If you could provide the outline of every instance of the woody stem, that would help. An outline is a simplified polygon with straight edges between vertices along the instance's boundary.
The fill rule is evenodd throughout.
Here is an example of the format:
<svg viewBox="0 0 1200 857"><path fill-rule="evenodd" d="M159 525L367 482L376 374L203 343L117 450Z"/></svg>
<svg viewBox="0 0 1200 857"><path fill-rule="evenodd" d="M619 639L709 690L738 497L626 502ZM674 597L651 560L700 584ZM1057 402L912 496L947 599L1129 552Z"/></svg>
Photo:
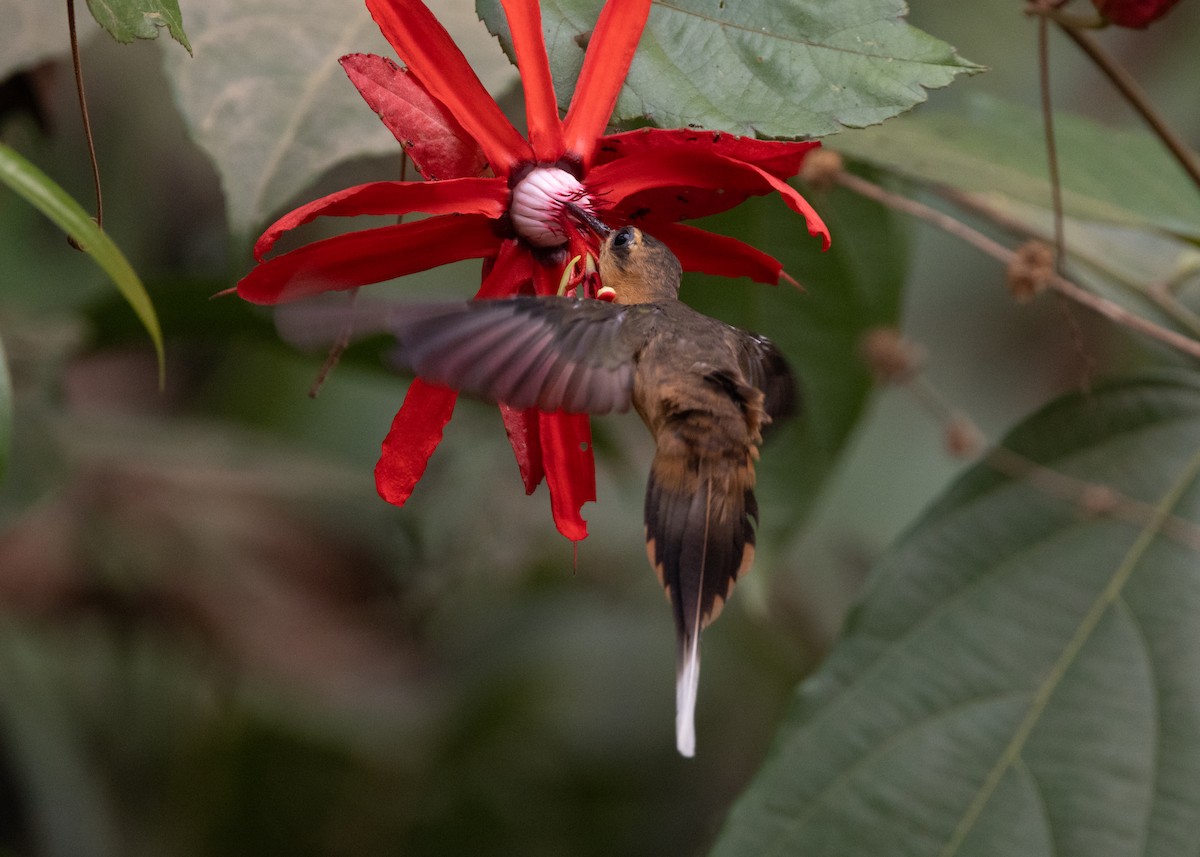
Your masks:
<svg viewBox="0 0 1200 857"><path fill-rule="evenodd" d="M930 223L963 240L1007 266L1017 258L1015 252L957 219L917 201L899 195L843 169L837 172L836 181L844 187L882 204ZM1060 294L1123 326L1151 337L1200 360L1200 341L1154 323L1105 298L1096 295L1056 272L1048 278L1048 285Z"/></svg>
<svg viewBox="0 0 1200 857"><path fill-rule="evenodd" d="M1200 162L1184 141L1168 125L1151 104L1145 93L1131 75L1100 47L1090 35L1077 27L1058 21L1058 25L1065 35L1073 41L1109 79L1127 101L1142 117L1192 179L1193 183L1200 189Z"/></svg>

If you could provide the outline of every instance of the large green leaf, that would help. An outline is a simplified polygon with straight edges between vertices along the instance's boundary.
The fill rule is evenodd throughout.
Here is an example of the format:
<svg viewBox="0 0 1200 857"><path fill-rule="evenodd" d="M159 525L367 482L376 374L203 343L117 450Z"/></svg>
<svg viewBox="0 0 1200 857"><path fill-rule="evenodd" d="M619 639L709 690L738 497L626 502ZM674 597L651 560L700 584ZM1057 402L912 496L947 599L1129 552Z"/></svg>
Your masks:
<svg viewBox="0 0 1200 857"><path fill-rule="evenodd" d="M178 0L88 0L88 6L97 22L118 42L128 43L136 39L156 39L160 28L165 28L173 38L191 52L191 48L184 30Z"/></svg>
<svg viewBox="0 0 1200 857"><path fill-rule="evenodd" d="M654 0L649 19L614 115L616 124L643 120L661 127L695 126L770 137L814 137L836 132L843 126L859 127L879 123L926 99L925 89L948 85L956 75L979 68L957 56L952 48L903 22L907 6L900 0L765 0L756 3L715 0ZM583 58L584 48L602 4L596 0L548 0L542 3L543 22L557 92L563 108L569 103ZM507 28L497 0L476 0L481 18L508 44Z"/></svg>
<svg viewBox="0 0 1200 857"><path fill-rule="evenodd" d="M50 219L69 236L104 270L131 306L150 335L157 353L161 375L164 363L162 335L153 306L137 274L113 241L92 219L83 208L52 180L10 147L0 144L0 181L7 185Z"/></svg>
<svg viewBox="0 0 1200 857"><path fill-rule="evenodd" d="M831 146L850 156L909 177L974 192L988 192L1047 208L1050 203L1043 125L1039 112L993 99L974 99L966 110L944 113L913 113L881 127L840 135ZM1116 131L1080 117L1058 114L1055 123L1065 212L1082 218L1138 226L1149 226L1200 241L1200 193L1154 137L1141 131Z"/></svg>
<svg viewBox="0 0 1200 857"><path fill-rule="evenodd" d="M251 5L235 0L208 0L184 4L196 55L192 60L170 51L164 54L166 69L182 113L196 142L212 157L221 178L231 230L243 237L328 168L358 154L398 151L398 144L364 103L343 73L337 59L348 52L379 51L384 47L374 24L360 0L315 0L301 5L289 0L262 0Z"/></svg>
<svg viewBox="0 0 1200 857"><path fill-rule="evenodd" d="M393 55L361 0L255 0L185 0L183 5L196 55L192 60L174 51L164 53L165 67L181 111L194 139L213 160L220 176L232 231L241 238L259 226L332 166L365 155L401 154L399 145L344 75L337 59L348 53L365 52ZM489 70L509 67L477 21L465 31L477 35L459 36L461 20L446 21L474 61L481 36L493 61L475 64ZM380 178L398 178L398 171Z"/></svg>
<svg viewBox="0 0 1200 857"><path fill-rule="evenodd" d="M717 855L811 854L864 855L1172 855L1194 851L1200 824L1200 576L1196 575L1200 519L1200 377L1180 374L1137 379L1056 402L1011 434L1005 445L1060 473L1120 493L1117 515L1090 514L1084 505L981 466L969 472L876 569L868 593L827 662L802 688L763 768L733 810L713 853Z"/></svg>

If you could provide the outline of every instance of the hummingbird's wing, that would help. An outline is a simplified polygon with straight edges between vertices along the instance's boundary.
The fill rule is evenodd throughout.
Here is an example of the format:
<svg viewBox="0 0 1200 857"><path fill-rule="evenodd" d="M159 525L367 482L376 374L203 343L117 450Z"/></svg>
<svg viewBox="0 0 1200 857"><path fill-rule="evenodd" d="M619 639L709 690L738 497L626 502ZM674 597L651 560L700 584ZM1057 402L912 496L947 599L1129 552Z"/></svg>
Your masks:
<svg viewBox="0 0 1200 857"><path fill-rule="evenodd" d="M625 305L593 300L528 296L497 300L414 304L361 302L324 317L316 311L290 310L285 321L289 340L301 345L335 340L338 330L352 325L356 335L386 332L397 338L396 362L429 382L440 384L473 396L519 408L599 414L627 410L631 403L635 355L651 332L657 311L649 305Z"/></svg>
<svg viewBox="0 0 1200 857"><path fill-rule="evenodd" d="M750 384L762 391L764 395L763 408L772 423L776 424L797 415L804 406L795 378L785 357L768 338L755 334L747 334L742 340L741 368Z"/></svg>
<svg viewBox="0 0 1200 857"><path fill-rule="evenodd" d="M399 359L425 380L517 408L599 414L627 410L631 403L635 356L652 331L656 312L653 307L620 305L601 301L551 297L521 297L454 304L405 306L395 309L390 326L400 342Z"/></svg>

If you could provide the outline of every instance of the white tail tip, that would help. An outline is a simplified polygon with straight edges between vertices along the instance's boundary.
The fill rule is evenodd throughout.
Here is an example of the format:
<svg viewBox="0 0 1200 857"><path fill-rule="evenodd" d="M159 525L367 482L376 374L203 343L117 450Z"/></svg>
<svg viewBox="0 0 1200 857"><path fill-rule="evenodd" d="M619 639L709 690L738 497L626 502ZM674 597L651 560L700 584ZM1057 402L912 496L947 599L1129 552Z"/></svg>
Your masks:
<svg viewBox="0 0 1200 857"><path fill-rule="evenodd" d="M700 670L698 634L686 643L678 668L676 695L677 708L676 717L677 747L680 754L686 758L694 757L696 740L694 720Z"/></svg>

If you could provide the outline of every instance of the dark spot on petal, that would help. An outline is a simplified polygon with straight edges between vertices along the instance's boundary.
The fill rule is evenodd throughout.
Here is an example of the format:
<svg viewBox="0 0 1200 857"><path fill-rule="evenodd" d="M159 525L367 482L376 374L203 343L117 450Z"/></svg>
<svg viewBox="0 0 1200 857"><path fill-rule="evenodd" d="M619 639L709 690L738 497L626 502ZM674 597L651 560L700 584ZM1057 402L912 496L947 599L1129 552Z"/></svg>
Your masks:
<svg viewBox="0 0 1200 857"><path fill-rule="evenodd" d="M651 209L647 207L642 207L630 212L628 217L629 221L634 221L642 218L651 213Z"/></svg>
<svg viewBox="0 0 1200 857"><path fill-rule="evenodd" d="M578 180L582 180L584 172L582 159L578 154L569 152L552 165L571 174Z"/></svg>
<svg viewBox="0 0 1200 857"><path fill-rule="evenodd" d="M681 203L687 204L691 201L686 195L682 194L677 194L675 198Z"/></svg>
<svg viewBox="0 0 1200 857"><path fill-rule="evenodd" d="M720 131L713 133L712 142L715 144L720 142L722 135Z"/></svg>
<svg viewBox="0 0 1200 857"><path fill-rule="evenodd" d="M522 180L535 168L536 164L532 162L524 162L517 165L510 174L508 178L508 186L511 191Z"/></svg>
<svg viewBox="0 0 1200 857"><path fill-rule="evenodd" d="M516 232L512 224L510 214L506 211L504 214L492 221L492 229L497 236L502 239L508 239L516 237Z"/></svg>

